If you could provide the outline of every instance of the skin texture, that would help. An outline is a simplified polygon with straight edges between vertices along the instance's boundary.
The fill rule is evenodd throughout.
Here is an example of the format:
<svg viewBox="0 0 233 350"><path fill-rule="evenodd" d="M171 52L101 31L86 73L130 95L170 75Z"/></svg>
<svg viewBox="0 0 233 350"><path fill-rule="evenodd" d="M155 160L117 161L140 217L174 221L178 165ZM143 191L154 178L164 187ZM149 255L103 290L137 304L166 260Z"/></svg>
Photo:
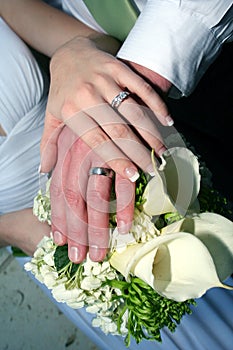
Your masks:
<svg viewBox="0 0 233 350"><path fill-rule="evenodd" d="M0 247L10 245L15 246L19 248L23 251L30 256L33 255L37 245L44 236L49 236L50 232L50 227L45 223L39 222L37 218L33 214L31 208L27 208L19 211L6 214L0 216Z"/></svg>
<svg viewBox="0 0 233 350"><path fill-rule="evenodd" d="M121 233L126 233L132 222L134 202L134 189L139 167L148 173L152 171L150 152L152 147L159 156L166 149L155 121L167 126L171 121L167 106L157 91L164 92L170 87L169 82L149 70L132 62L122 62L114 57L120 46L119 42L113 38L97 33L77 20L57 10L38 0L3 0L0 4L0 14L18 35L36 50L52 58L50 65L51 82L47 104L44 131L41 143L41 172L54 171L51 189L52 213L52 226L55 242L60 245L68 242L70 259L77 263L84 259L89 246L91 258L96 261L104 259L108 245L108 212L110 191L112 180L103 176L88 176L89 167L99 165L115 170L115 184L117 195L117 208L118 226ZM132 94L120 105L117 112L110 105L112 100L120 91L128 89ZM105 209L98 207L104 201ZM79 183L82 183L82 194L79 189Z"/></svg>

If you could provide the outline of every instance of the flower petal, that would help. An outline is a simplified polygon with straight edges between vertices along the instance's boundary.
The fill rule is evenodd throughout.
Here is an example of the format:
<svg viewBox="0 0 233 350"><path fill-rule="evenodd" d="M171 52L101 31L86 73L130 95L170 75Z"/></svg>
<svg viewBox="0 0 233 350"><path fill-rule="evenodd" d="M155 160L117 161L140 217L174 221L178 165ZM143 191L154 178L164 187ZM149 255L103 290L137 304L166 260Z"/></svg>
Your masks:
<svg viewBox="0 0 233 350"><path fill-rule="evenodd" d="M162 229L161 232L162 235L177 232L186 232L191 233L198 237L202 242L208 249L211 255L213 260L219 277L222 282L233 273L233 222L226 218L218 214L205 212L188 218L185 218L167 226Z"/></svg>
<svg viewBox="0 0 233 350"><path fill-rule="evenodd" d="M232 288L222 284L218 278L213 260L208 250L205 246L198 238L191 234L184 232L179 232L172 234L164 235L157 237L146 243L142 244L137 244L128 248L122 254L114 253L110 260L113 267L123 274L125 278L128 278L130 273L140 278L146 282L160 294L168 298L178 301L184 301L191 298L197 298L203 295L210 288L215 287Z"/></svg>
<svg viewBox="0 0 233 350"><path fill-rule="evenodd" d="M144 193L144 199L146 199L144 206L144 211L149 215L159 215L164 213L177 211L183 215L190 209L191 205L194 205L200 188L200 183L199 164L197 158L189 149L182 147L174 147L164 152L162 158L162 164L158 171L156 171L155 175L149 182Z"/></svg>

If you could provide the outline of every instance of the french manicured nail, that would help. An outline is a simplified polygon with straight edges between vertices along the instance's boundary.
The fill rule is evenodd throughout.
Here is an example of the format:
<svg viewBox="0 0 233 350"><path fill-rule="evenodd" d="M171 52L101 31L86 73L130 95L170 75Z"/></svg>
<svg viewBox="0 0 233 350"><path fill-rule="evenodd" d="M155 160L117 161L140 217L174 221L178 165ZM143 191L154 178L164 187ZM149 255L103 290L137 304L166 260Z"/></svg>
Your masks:
<svg viewBox="0 0 233 350"><path fill-rule="evenodd" d="M172 119L170 115L168 115L165 119L167 123L168 126L172 126L174 124L174 120Z"/></svg>
<svg viewBox="0 0 233 350"><path fill-rule="evenodd" d="M55 243L58 244L58 245L63 243L63 235L58 231L54 231L53 236Z"/></svg>
<svg viewBox="0 0 233 350"><path fill-rule="evenodd" d="M152 164L151 164L147 167L147 171L150 176L155 176L155 173L154 168Z"/></svg>
<svg viewBox="0 0 233 350"><path fill-rule="evenodd" d="M74 246L72 246L71 248L70 246L69 253L69 257L71 261L78 261L79 255L78 248Z"/></svg>
<svg viewBox="0 0 233 350"><path fill-rule="evenodd" d="M43 175L47 174L46 173L42 173L41 170L41 163L38 168L38 174Z"/></svg>
<svg viewBox="0 0 233 350"><path fill-rule="evenodd" d="M126 176L128 177L131 182L135 182L139 177L140 176L138 172L138 171L133 168L126 168L125 171Z"/></svg>

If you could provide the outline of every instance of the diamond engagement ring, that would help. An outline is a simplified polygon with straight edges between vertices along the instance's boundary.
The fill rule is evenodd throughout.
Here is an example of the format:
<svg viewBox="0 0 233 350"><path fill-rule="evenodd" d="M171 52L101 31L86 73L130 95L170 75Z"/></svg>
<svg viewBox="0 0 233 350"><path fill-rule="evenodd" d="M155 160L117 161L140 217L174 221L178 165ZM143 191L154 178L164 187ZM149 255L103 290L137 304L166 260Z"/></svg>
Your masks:
<svg viewBox="0 0 233 350"><path fill-rule="evenodd" d="M113 175L113 170L109 169L110 168L98 167L93 167L91 168L90 168L89 172L89 176L92 175L101 175L106 176L111 178Z"/></svg>
<svg viewBox="0 0 233 350"><path fill-rule="evenodd" d="M115 97L114 98L111 103L111 107L117 109L122 102L130 95L130 93L126 91L122 91Z"/></svg>

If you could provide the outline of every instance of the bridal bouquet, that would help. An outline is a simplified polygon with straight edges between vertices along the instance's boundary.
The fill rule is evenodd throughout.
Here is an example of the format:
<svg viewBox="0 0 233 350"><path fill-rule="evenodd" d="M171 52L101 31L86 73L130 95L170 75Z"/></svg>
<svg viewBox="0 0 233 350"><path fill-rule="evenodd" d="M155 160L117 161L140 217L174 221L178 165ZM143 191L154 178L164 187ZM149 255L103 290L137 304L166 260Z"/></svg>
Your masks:
<svg viewBox="0 0 233 350"><path fill-rule="evenodd" d="M233 263L233 223L223 215L226 208L224 200L205 183L205 175L197 157L186 147L173 147L164 153L159 165L154 164L155 176L149 178L143 172L137 182L134 221L129 233L125 235L118 234L114 214L111 218L110 246L107 258L102 262L92 262L89 257L81 264L74 264L68 259L67 246L55 246L52 237L45 237L40 243L32 259L25 265L25 269L32 272L36 278L48 287L56 300L76 309L85 307L86 311L93 314L92 326L101 328L104 332L125 337L125 343L128 347L132 336L138 344L142 339L161 341L161 329L166 327L173 332L185 314L191 314L195 299L201 297L209 289L215 287L225 288L233 290L233 287L223 284L227 277L231 275ZM40 221L50 222L49 180L45 193L39 192L34 202L34 213Z"/></svg>

